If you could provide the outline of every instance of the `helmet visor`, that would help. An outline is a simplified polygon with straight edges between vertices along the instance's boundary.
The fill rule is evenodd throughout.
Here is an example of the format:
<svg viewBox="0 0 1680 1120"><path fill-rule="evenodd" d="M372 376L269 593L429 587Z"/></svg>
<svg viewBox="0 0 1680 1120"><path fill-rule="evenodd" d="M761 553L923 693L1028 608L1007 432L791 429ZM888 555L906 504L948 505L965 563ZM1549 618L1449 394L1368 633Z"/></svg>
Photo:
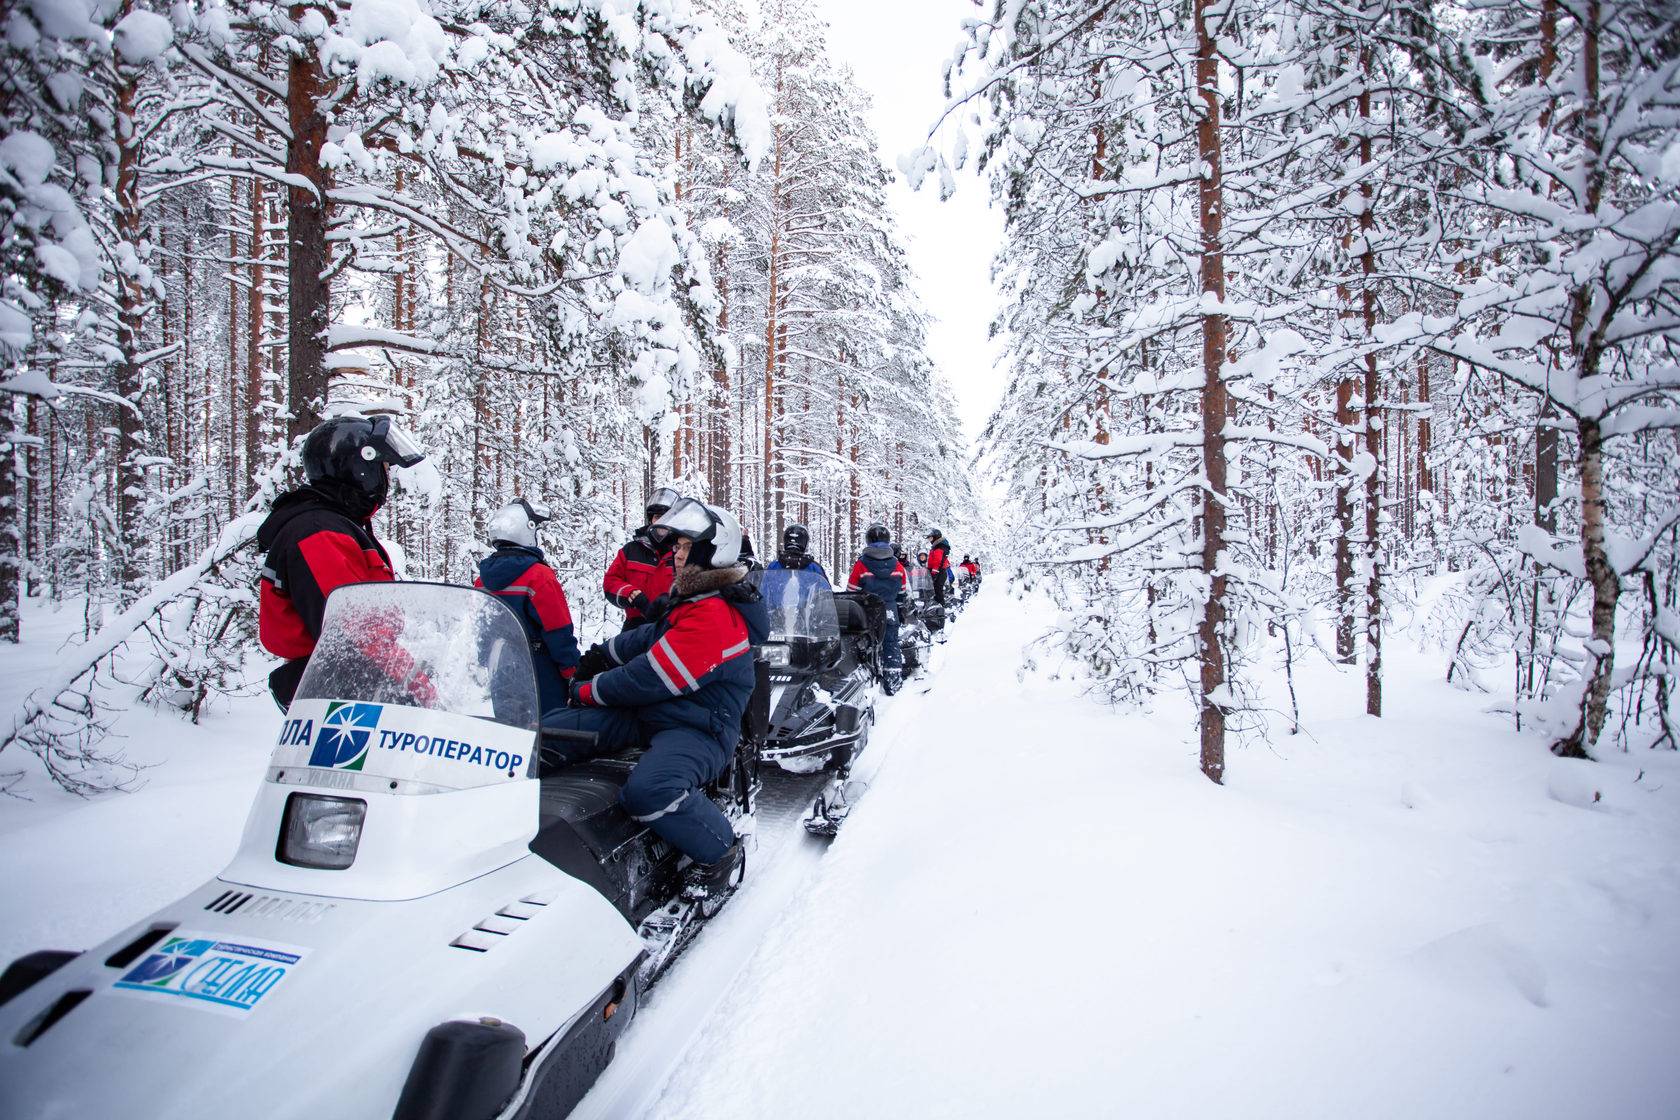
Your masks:
<svg viewBox="0 0 1680 1120"><path fill-rule="evenodd" d="M535 524L540 525L552 519L552 509L547 503L520 498L515 503L522 507L529 520Z"/></svg>
<svg viewBox="0 0 1680 1120"><path fill-rule="evenodd" d="M710 511L698 500L685 498L679 501L653 522L649 529L649 536L659 548L667 548L679 536L686 537L695 542L710 539L715 532L716 523Z"/></svg>
<svg viewBox="0 0 1680 1120"><path fill-rule="evenodd" d="M673 489L666 487L662 487L655 490L648 498L645 504L645 510L651 513L656 510L663 514L682 500L679 494Z"/></svg>
<svg viewBox="0 0 1680 1120"><path fill-rule="evenodd" d="M378 452L379 460L406 468L415 466L425 458L425 454L413 440L388 417L381 417L373 420L373 430L369 442Z"/></svg>

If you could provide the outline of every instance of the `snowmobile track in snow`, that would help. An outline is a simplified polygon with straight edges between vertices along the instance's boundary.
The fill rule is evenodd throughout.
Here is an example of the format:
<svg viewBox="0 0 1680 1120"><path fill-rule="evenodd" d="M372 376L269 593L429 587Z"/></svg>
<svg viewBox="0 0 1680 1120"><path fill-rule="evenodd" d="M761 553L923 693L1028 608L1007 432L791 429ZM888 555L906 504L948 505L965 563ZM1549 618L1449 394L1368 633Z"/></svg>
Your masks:
<svg viewBox="0 0 1680 1120"><path fill-rule="evenodd" d="M706 924L660 978L617 1046L617 1053L590 1092L571 1114L571 1120L637 1120L652 1113L669 1079L720 1002L755 955L767 932L817 868L832 840L806 833L801 823L804 812L833 775L826 772L791 774L766 766L755 812L755 846L748 850L746 880L720 913ZM868 746L858 759L853 775L869 783L892 750L894 735L881 733L879 715ZM881 698L882 715L903 698ZM938 672L937 662L922 671L928 683Z"/></svg>

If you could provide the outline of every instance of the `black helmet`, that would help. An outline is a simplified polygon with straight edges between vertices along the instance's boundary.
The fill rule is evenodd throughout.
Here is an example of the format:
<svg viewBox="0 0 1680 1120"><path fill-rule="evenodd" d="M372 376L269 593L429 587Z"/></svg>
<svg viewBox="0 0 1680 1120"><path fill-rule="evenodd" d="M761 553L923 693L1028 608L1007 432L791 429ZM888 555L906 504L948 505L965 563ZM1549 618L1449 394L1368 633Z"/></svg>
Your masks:
<svg viewBox="0 0 1680 1120"><path fill-rule="evenodd" d="M692 543L687 563L706 568L725 568L735 565L741 557L744 535L737 520L724 509L709 506L693 498L681 498L649 527L649 537L659 554L664 555L674 548L679 537L687 537Z"/></svg>
<svg viewBox="0 0 1680 1120"><path fill-rule="evenodd" d="M681 497L674 489L667 487L662 487L655 490L648 498L645 504L645 511L647 520L650 524L680 501Z"/></svg>
<svg viewBox="0 0 1680 1120"><path fill-rule="evenodd" d="M866 544L889 543L891 538L890 530L884 524L872 523L867 528L865 534Z"/></svg>
<svg viewBox="0 0 1680 1120"><path fill-rule="evenodd" d="M302 447L302 460L308 485L360 518L370 517L384 502L388 489L388 465L412 467L424 459L424 453L387 417L340 416L325 421L310 432Z"/></svg>
<svg viewBox="0 0 1680 1120"><path fill-rule="evenodd" d="M802 554L808 551L810 540L809 530L803 524L793 524L784 529L782 536L783 549L789 553Z"/></svg>
<svg viewBox="0 0 1680 1120"><path fill-rule="evenodd" d="M942 532L937 528L931 528L928 534L928 540L937 540L943 536Z"/></svg>

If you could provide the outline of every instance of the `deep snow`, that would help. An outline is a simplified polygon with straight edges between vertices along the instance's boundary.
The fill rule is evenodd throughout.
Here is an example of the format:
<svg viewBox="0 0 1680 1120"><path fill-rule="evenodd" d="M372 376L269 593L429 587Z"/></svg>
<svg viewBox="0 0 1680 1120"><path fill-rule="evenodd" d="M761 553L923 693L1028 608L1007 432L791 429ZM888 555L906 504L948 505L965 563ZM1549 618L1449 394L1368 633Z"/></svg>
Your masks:
<svg viewBox="0 0 1680 1120"><path fill-rule="evenodd" d="M1668 1058L1680 1001L1680 755L1607 753L1601 763L1561 763L1471 695L1440 683L1440 658L1389 647L1388 717L1363 716L1363 680L1315 663L1297 670L1306 734L1231 748L1223 789L1199 775L1192 719L1174 700L1150 716L1112 712L1042 671L1017 679L1021 645L1049 620L1040 604L1013 599L997 579L955 624L933 690L884 702L872 788L828 851L809 861L781 913L729 930L729 910L665 981L623 1042L621 1061L646 1042L687 1048L662 1088L634 1094L636 1113L654 1117L963 1116L1650 1118L1680 1116L1680 1072ZM122 719L130 759L153 764L140 791L81 803L30 777L31 802L0 799L0 956L42 947L85 947L214 873L232 853L279 717L261 696L226 703L199 727L142 711ZM73 614L29 609L24 647L0 652L0 702L14 710L31 680L47 675ZM751 937L732 983L691 1029L665 1030L700 984L708 938Z"/></svg>

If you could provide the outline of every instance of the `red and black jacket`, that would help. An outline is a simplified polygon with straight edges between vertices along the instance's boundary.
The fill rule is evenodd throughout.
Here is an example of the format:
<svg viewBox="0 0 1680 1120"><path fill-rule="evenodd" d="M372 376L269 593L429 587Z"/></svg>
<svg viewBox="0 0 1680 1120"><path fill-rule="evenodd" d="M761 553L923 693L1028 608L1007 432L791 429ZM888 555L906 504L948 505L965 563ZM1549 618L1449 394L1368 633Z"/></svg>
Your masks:
<svg viewBox="0 0 1680 1120"><path fill-rule="evenodd" d="M310 656L320 635L326 599L331 591L344 584L395 579L388 554L372 535L370 523L356 521L343 508L312 489L306 488L282 494L256 535L258 544L267 554L259 585L259 639L266 650L287 660Z"/></svg>
<svg viewBox="0 0 1680 1120"><path fill-rule="evenodd" d="M537 676L542 712L567 705L566 683L574 674L580 659L568 601L556 575L539 549L506 544L480 562L480 576L475 585L503 598L521 618L532 641L533 658Z"/></svg>
<svg viewBox="0 0 1680 1120"><path fill-rule="evenodd" d="M635 537L622 548L610 565L603 579L603 591L608 602L626 612L626 627L638 625L647 620L638 605L638 592L650 600L670 590L674 573L672 555L659 556L642 532L638 531Z"/></svg>
<svg viewBox="0 0 1680 1120"><path fill-rule="evenodd" d="M889 618L896 622L900 605L904 602L907 594L908 578L906 570L893 553L890 545L877 543L867 546L854 564L847 585L848 590L869 592L880 598L886 605Z"/></svg>
<svg viewBox="0 0 1680 1120"><path fill-rule="evenodd" d="M927 566L931 572L949 574L951 569L950 555L951 547L948 538L940 537L932 545L928 554Z"/></svg>

